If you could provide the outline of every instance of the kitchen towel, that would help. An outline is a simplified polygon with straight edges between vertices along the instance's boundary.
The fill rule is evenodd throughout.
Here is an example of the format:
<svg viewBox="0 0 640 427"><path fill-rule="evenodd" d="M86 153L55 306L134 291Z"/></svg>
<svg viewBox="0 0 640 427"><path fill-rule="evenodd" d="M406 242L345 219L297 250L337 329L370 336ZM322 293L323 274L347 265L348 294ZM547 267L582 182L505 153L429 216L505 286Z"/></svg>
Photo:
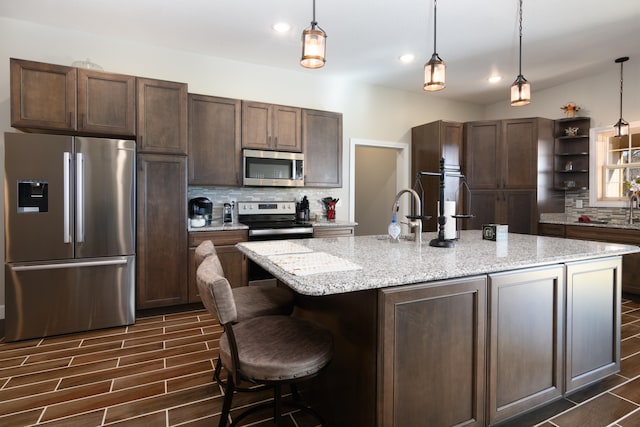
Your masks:
<svg viewBox="0 0 640 427"><path fill-rule="evenodd" d="M456 214L456 201L444 201L444 215L446 219L444 230L444 240L451 240L457 238L456 225L456 219L451 216ZM439 201L437 207L439 215L439 211L440 213Z"/></svg>

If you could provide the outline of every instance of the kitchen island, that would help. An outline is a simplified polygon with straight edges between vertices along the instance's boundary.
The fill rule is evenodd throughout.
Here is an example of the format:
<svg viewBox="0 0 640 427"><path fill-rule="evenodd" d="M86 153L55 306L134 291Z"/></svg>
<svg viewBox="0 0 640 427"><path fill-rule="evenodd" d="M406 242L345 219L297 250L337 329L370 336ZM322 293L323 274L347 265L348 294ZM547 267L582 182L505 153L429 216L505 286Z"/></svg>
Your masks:
<svg viewBox="0 0 640 427"><path fill-rule="evenodd" d="M621 255L640 251L634 246L514 234L500 242L481 240L481 231L463 231L454 248L435 248L427 245L436 233L424 233L422 245L407 241L393 244L383 236L369 236L270 242L248 242L237 244L240 250L296 292L296 316L311 319L329 328L334 333L335 355L327 371L316 378L305 393L334 426L492 425L552 401L565 394L617 372L620 364L620 333Z"/></svg>

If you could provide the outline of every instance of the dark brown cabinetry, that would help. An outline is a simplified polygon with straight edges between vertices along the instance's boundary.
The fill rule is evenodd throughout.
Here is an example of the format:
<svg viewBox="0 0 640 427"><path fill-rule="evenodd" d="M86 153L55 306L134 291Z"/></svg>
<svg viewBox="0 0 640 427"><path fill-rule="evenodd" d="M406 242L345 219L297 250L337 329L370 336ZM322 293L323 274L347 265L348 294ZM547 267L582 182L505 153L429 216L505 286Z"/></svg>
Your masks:
<svg viewBox="0 0 640 427"><path fill-rule="evenodd" d="M542 235L587 240L602 241L606 242L636 245L640 245L640 230L634 230L617 228L580 225L568 225L541 223L539 234ZM622 291L634 294L640 294L640 253L625 254L622 259Z"/></svg>
<svg viewBox="0 0 640 427"><path fill-rule="evenodd" d="M566 392L570 392L620 371L620 335L621 285L620 257L607 259L576 262L567 264L566 338L565 375Z"/></svg>
<svg viewBox="0 0 640 427"><path fill-rule="evenodd" d="M77 69L77 130L81 133L104 135L115 135L132 136L136 133L135 110L135 77L131 76L84 69Z"/></svg>
<svg viewBox="0 0 640 427"><path fill-rule="evenodd" d="M562 193L554 191L552 183L553 157L553 121L540 118L529 118L495 121L470 122L465 124L465 159L463 167L471 191L470 212L476 217L467 221L466 229L478 229L486 222L508 224L510 232L536 234L539 212L562 212L564 208L564 198Z"/></svg>
<svg viewBox="0 0 640 427"><path fill-rule="evenodd" d="M502 421L559 397L563 394L564 330L563 326L564 310L564 271L562 266L527 269L514 272L490 274L489 279L488 364L488 422L492 424Z"/></svg>
<svg viewBox="0 0 640 427"><path fill-rule="evenodd" d="M193 232L189 233L189 265L188 286L189 302L197 302L201 301L198 290L196 279L195 249L201 243L206 240L211 240L215 246L216 252L221 262L226 277L232 287L236 287L247 286L247 257L235 247L236 243L243 242L248 240L248 230L229 230L231 231Z"/></svg>
<svg viewBox="0 0 640 427"><path fill-rule="evenodd" d="M26 130L37 129L63 133L104 136L135 136L135 77L131 76L30 61L11 59L11 123L13 127Z"/></svg>
<svg viewBox="0 0 640 427"><path fill-rule="evenodd" d="M342 139L343 135L342 114L331 112L303 109L302 114L303 144L303 150L305 158L304 169L306 187L342 187Z"/></svg>
<svg viewBox="0 0 640 427"><path fill-rule="evenodd" d="M380 359L378 400L381 406L377 426L408 426L427 425L440 426L463 425L480 426L487 425L484 421L485 395L486 276L385 289L381 291L380 318L381 355Z"/></svg>
<svg viewBox="0 0 640 427"><path fill-rule="evenodd" d="M415 181L417 172L439 172L440 164L440 159L444 158L446 168L455 169L460 169L463 143L463 123L441 121L437 121L412 128L411 144L412 162L411 179ZM437 206L439 199L439 181L437 177L423 176L420 181L425 191L425 197L423 201L424 215L429 215L434 219L423 221L423 231L435 231L438 227L435 219L438 215ZM461 206L460 179L452 177L445 177L445 200L457 202L459 214Z"/></svg>
<svg viewBox="0 0 640 427"><path fill-rule="evenodd" d="M189 156L189 184L196 185L209 185L240 186L242 182L241 178L242 164L241 141L241 101L235 99L189 94L189 124L188 128Z"/></svg>
<svg viewBox="0 0 640 427"><path fill-rule="evenodd" d="M187 281L186 184L186 157L160 154L138 154L137 181L137 275L136 279L137 291L137 308L141 309L182 304L188 302Z"/></svg>
<svg viewBox="0 0 640 427"><path fill-rule="evenodd" d="M302 151L301 134L301 108L271 104L249 101L242 101L242 148L298 152Z"/></svg>
<svg viewBox="0 0 640 427"><path fill-rule="evenodd" d="M137 136L138 152L187 155L187 84L153 79L137 78Z"/></svg>
<svg viewBox="0 0 640 427"><path fill-rule="evenodd" d="M321 226L315 226L313 230L313 237L316 238L346 237L350 237L354 236L354 227L348 226L343 227L339 226L329 226L325 227Z"/></svg>
<svg viewBox="0 0 640 427"><path fill-rule="evenodd" d="M589 188L589 141L590 117L576 117L556 120L554 133L555 137L555 146L554 155L555 159L554 170L554 182L555 188L562 190L585 190Z"/></svg>

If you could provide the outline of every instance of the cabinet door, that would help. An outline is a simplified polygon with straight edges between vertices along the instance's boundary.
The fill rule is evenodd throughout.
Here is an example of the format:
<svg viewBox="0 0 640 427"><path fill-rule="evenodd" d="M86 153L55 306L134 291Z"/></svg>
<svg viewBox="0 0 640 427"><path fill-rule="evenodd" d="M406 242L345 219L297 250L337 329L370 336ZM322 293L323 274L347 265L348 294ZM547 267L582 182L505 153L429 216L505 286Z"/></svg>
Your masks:
<svg viewBox="0 0 640 427"><path fill-rule="evenodd" d="M499 223L508 224L510 233L533 234L537 234L538 217L536 201L536 190L528 191L505 191L501 192L501 208L504 213L498 217Z"/></svg>
<svg viewBox="0 0 640 427"><path fill-rule="evenodd" d="M466 202L467 204L466 209L474 217L465 221L465 229L480 230L483 224L499 223L497 216L497 207L499 202L500 192L494 191L473 191L472 189L470 205L468 199Z"/></svg>
<svg viewBox="0 0 640 427"><path fill-rule="evenodd" d="M136 83L137 89L137 134L138 152L187 155L187 84L153 79L138 78Z"/></svg>
<svg viewBox="0 0 640 427"><path fill-rule="evenodd" d="M80 68L76 71L78 76L77 93L78 122L77 127L79 132L90 134L125 136L135 136L135 76L130 76Z"/></svg>
<svg viewBox="0 0 640 427"><path fill-rule="evenodd" d="M11 58L10 63L11 109L11 126L21 129L46 129L62 131L73 131L76 127L76 68L30 61L20 60Z"/></svg>
<svg viewBox="0 0 640 427"><path fill-rule="evenodd" d="M498 168L501 166L498 162L501 137L501 121L488 121L486 122L471 122L465 124L465 142L464 149L465 153L464 172L467 178L467 181L471 189L492 189L499 188L500 181Z"/></svg>
<svg viewBox="0 0 640 427"><path fill-rule="evenodd" d="M499 188L512 189L532 189L536 187L538 162L537 161L537 119L520 119L518 120L507 120L503 121L502 140L501 148L498 152L499 158Z"/></svg>
<svg viewBox="0 0 640 427"><path fill-rule="evenodd" d="M305 158L304 168L305 180L305 186L314 187L342 187L342 114L330 112L304 109L302 114L303 120L303 150Z"/></svg>
<svg viewBox="0 0 640 427"><path fill-rule="evenodd" d="M382 345L378 399L381 404L379 426L442 426L463 425L484 426L485 363L486 277L482 276L455 280L385 289L381 291L380 326Z"/></svg>
<svg viewBox="0 0 640 427"><path fill-rule="evenodd" d="M268 150L272 149L271 134L272 136L271 104L262 103L247 101L242 101L242 148L263 149Z"/></svg>
<svg viewBox="0 0 640 427"><path fill-rule="evenodd" d="M273 148L280 151L302 152L301 133L301 108L273 105L273 115L272 138Z"/></svg>
<svg viewBox="0 0 640 427"><path fill-rule="evenodd" d="M563 381L564 325L564 271L562 266L550 266L489 275L489 313L488 376L488 394L489 424L493 424L562 396Z"/></svg>
<svg viewBox="0 0 640 427"><path fill-rule="evenodd" d="M187 253L186 190L186 156L139 154L137 172L137 308L149 308L182 304L188 301L187 283L188 257Z"/></svg>
<svg viewBox="0 0 640 427"><path fill-rule="evenodd" d="M620 371L621 267L621 257L607 259L568 263L567 268L566 354L565 359L566 391L569 392L587 385Z"/></svg>
<svg viewBox="0 0 640 427"><path fill-rule="evenodd" d="M241 104L240 100L189 94L189 184L196 185L211 185L240 186L242 162L241 155Z"/></svg>

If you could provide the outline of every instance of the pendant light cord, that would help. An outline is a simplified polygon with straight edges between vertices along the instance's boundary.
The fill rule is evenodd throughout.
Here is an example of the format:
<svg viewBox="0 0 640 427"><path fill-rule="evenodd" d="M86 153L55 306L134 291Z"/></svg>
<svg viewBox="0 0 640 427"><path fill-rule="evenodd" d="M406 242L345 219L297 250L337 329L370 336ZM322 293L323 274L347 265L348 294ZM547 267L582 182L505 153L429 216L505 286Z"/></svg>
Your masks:
<svg viewBox="0 0 640 427"><path fill-rule="evenodd" d="M622 117L623 97L623 67L624 61L621 61L620 64L620 116L619 116L621 121L622 121Z"/></svg>
<svg viewBox="0 0 640 427"><path fill-rule="evenodd" d="M519 76L523 75L522 74L521 70L522 68L521 63L522 65L522 10L523 0L520 0L519 5Z"/></svg>
<svg viewBox="0 0 640 427"><path fill-rule="evenodd" d="M437 13L437 0L434 0L434 50L433 48L434 54L436 54L437 56L436 49L436 37Z"/></svg>
<svg viewBox="0 0 640 427"><path fill-rule="evenodd" d="M316 17L316 4L315 0L313 0L313 16L311 25L313 30L317 24Z"/></svg>

